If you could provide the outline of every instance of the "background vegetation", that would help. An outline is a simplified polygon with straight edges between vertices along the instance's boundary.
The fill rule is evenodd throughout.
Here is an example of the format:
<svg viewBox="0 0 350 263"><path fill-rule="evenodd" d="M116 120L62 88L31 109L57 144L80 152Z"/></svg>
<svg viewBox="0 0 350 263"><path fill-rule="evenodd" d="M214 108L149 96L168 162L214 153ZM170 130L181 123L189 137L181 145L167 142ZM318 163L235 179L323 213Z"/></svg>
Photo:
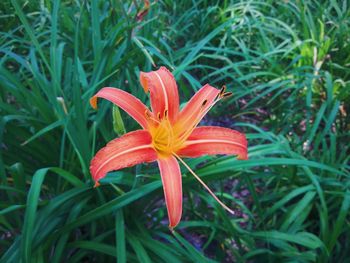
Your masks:
<svg viewBox="0 0 350 263"><path fill-rule="evenodd" d="M147 13L144 1L92 1L48 0L35 1L5 0L0 2L0 183L0 262L265 262L345 262L350 259L349 218L350 194L350 150L350 3L346 0L261 1L257 0L225 1L152 1ZM138 78L139 71L149 71L162 65L172 70L179 84L181 97L184 102L206 82L218 87L225 84L234 95L214 108L205 122L234 128L246 133L249 140L249 161L238 161L233 157L206 157L187 161L224 201L238 212L235 216L228 215L184 169L184 213L182 222L173 234L169 231L159 173L155 166L143 165L111 173L96 190L88 170L90 159L106 142L116 137L113 127L111 103L102 103L98 112L89 107L88 99L103 86L117 86L149 103L147 95L141 90ZM128 132L139 127L122 112L125 127Z"/></svg>

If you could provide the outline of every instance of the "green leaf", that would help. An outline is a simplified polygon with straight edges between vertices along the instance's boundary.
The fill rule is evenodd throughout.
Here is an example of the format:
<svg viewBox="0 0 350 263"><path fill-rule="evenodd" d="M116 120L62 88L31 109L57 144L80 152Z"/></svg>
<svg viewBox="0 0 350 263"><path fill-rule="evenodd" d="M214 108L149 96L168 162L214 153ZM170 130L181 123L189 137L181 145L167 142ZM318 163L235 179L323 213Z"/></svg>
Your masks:
<svg viewBox="0 0 350 263"><path fill-rule="evenodd" d="M36 221L36 212L42 183L49 168L44 168L39 170L34 174L30 189L28 195L27 202L22 231L21 250L21 257L24 262L32 262L32 241L33 231Z"/></svg>
<svg viewBox="0 0 350 263"><path fill-rule="evenodd" d="M115 223L116 224L115 228L116 238L116 248L117 262L120 263L125 263L126 261L126 255L125 228L123 211L124 210L120 209L118 211L117 209Z"/></svg>
<svg viewBox="0 0 350 263"><path fill-rule="evenodd" d="M297 244L311 249L315 249L324 247L324 245L320 239L316 236L310 233L306 232L301 232L294 234L290 234L277 231L261 231L250 233L251 236L264 239L268 241L269 240L279 240L286 241L288 242Z"/></svg>

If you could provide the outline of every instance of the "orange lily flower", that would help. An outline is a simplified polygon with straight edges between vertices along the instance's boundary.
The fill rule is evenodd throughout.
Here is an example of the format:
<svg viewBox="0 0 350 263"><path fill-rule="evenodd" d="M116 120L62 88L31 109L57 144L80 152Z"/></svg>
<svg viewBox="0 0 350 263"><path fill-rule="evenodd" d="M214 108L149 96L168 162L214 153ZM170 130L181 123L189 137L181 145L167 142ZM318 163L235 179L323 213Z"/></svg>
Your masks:
<svg viewBox="0 0 350 263"><path fill-rule="evenodd" d="M95 155L91 162L90 170L97 187L99 185L98 181L110 171L132 166L140 163L157 161L160 171L168 214L170 228L174 228L180 221L182 213L182 177L178 161L182 163L225 209L232 213L234 212L220 201L209 188L191 169L182 159L182 157L197 157L209 154L214 155L218 154L235 155L240 159L247 159L247 141L245 135L236 131L227 128L211 126L196 127L209 110L219 101L230 94L225 92L225 88L217 89L207 84L198 91L185 106L181 111L179 107L179 98L177 85L173 76L165 67L161 67L159 70L140 74L140 80L145 92L150 92L152 112L138 99L132 95L120 89L108 87L103 88L89 100L93 108L97 109L97 98L103 98L112 102L124 110L140 124L143 129L131 132L111 141Z"/></svg>

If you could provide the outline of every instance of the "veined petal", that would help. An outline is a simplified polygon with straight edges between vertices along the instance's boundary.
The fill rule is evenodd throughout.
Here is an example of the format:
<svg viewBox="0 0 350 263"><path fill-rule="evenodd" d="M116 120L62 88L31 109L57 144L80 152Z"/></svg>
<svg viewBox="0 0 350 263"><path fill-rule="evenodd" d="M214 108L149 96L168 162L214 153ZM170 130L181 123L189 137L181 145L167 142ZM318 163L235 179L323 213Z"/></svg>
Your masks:
<svg viewBox="0 0 350 263"><path fill-rule="evenodd" d="M168 213L169 221L169 227L174 228L179 222L181 218L182 212L182 180L180 168L175 156L171 156L166 158L159 158L158 161L164 192L167 209Z"/></svg>
<svg viewBox="0 0 350 263"><path fill-rule="evenodd" d="M112 102L125 111L132 117L146 130L148 126L148 121L146 117L146 112L149 112L149 109L138 99L131 94L117 88L105 87L99 91L90 99L90 103L93 108L97 109L97 98L103 98L108 100Z"/></svg>
<svg viewBox="0 0 350 263"><path fill-rule="evenodd" d="M237 131L230 129L221 127L209 126L202 126L195 129L189 137L187 141L184 143L185 147L179 150L177 153L179 156L188 157L198 157L203 155L228 154L238 155L238 159L248 159L247 152L247 141L245 135Z"/></svg>
<svg viewBox="0 0 350 263"><path fill-rule="evenodd" d="M206 84L193 96L180 113L176 126L179 129L185 129L187 130L193 128L198 124L212 106L219 94L220 90L213 87L208 84Z"/></svg>
<svg viewBox="0 0 350 263"><path fill-rule="evenodd" d="M121 169L127 167L133 166L140 163L147 162L152 162L157 159L157 155L156 151L152 148L152 140L151 136L148 131L142 130L137 130L126 134L119 138L115 139L111 141L95 155L91 162L90 171L95 182L98 184L98 181L106 175L109 171Z"/></svg>
<svg viewBox="0 0 350 263"><path fill-rule="evenodd" d="M164 67L162 67L158 70L145 73L146 72L140 72L140 81L145 91L146 92L150 92L151 105L154 115L163 118L166 109L170 121L173 122L175 121L179 110L179 98L177 85L175 80L172 74Z"/></svg>

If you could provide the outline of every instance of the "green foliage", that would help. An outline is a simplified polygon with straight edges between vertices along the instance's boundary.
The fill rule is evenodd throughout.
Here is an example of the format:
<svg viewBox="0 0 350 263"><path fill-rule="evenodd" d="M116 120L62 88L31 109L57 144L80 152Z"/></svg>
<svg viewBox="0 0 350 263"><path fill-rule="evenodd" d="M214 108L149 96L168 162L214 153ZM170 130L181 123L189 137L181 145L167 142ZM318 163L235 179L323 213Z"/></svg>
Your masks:
<svg viewBox="0 0 350 263"><path fill-rule="evenodd" d="M348 1L183 1L151 1L149 12L140 22L135 17L143 7L143 1L33 1L8 0L0 2L0 142L0 262L240 262L346 262L350 257L349 223L350 187L350 142L350 10ZM206 157L186 161L215 191L221 199L243 215L229 216L195 180L191 175L184 170L184 214L182 223L172 232L168 229L159 172L153 165L143 165L111 173L95 189L88 169L91 158L106 142L127 131L138 129L137 124L109 103L101 102L97 112L90 107L89 98L103 86L115 86L132 93L146 103L148 99L138 83L138 72L154 69L164 64L175 74L182 98L186 100L206 82L218 87L225 84L234 95L213 109L208 120L246 132L249 140L249 161L239 161L232 157ZM248 189L250 194L242 198L233 194Z"/></svg>

